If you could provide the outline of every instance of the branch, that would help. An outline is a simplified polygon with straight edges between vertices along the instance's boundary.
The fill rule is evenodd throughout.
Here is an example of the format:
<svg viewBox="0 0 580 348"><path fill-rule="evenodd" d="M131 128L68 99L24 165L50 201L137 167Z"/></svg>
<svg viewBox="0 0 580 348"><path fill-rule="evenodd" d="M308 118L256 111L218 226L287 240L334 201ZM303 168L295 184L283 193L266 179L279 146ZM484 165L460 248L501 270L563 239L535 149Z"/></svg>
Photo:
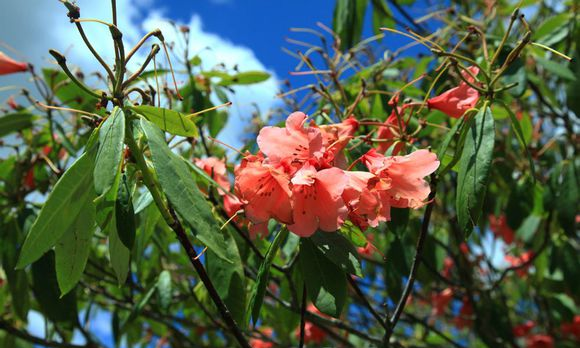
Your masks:
<svg viewBox="0 0 580 348"><path fill-rule="evenodd" d="M435 202L437 179L437 175L433 174L431 176L431 191L428 198L429 204L428 204L424 214L420 233L417 242L415 254L406 286L394 312L390 321L390 330L386 330L385 335L383 340L383 344L388 346L388 343L396 325L403 311L409 296L412 290L420 262L425 240L427 235L431 215Z"/></svg>

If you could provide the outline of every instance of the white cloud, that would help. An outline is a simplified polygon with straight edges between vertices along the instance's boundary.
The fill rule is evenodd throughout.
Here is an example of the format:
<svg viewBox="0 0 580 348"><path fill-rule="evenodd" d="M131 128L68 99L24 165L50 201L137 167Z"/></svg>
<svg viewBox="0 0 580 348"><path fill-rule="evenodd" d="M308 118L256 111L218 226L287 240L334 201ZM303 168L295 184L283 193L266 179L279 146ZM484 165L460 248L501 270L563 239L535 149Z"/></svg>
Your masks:
<svg viewBox="0 0 580 348"><path fill-rule="evenodd" d="M64 6L58 1L19 0L7 2L0 13L0 22L4 29L0 39L21 52L22 56L11 54L14 58L29 61L39 68L53 63L47 49L54 48L65 54L70 65L76 65L88 72L102 70L84 44L73 24L69 23ZM189 23L191 36L190 51L193 55L199 52L206 68L223 62L230 67L237 64L240 70L268 70L255 55L251 49L234 43L216 34L204 31L202 20L198 15L192 15ZM177 35L163 10L150 10L161 4L150 0L117 0L119 27L123 32L127 50L147 32L158 27L161 29L167 42L176 41ZM242 118L247 119L253 110L252 103L256 103L262 110L266 110L275 103L275 94L278 89L274 74L270 71L274 77L263 83L242 88L237 88L230 121L220 136L221 139L235 146L241 146L240 138L243 128ZM94 23L83 23L84 30L96 49L106 61L111 62L114 58L113 46L108 29L102 25ZM98 18L111 23L110 1L78 0L82 18ZM0 86L13 85L23 85L22 74L8 77L0 77ZM136 64L142 62L150 46L146 44L144 50L131 61ZM0 92L3 101L7 93ZM203 50L208 46L212 50Z"/></svg>

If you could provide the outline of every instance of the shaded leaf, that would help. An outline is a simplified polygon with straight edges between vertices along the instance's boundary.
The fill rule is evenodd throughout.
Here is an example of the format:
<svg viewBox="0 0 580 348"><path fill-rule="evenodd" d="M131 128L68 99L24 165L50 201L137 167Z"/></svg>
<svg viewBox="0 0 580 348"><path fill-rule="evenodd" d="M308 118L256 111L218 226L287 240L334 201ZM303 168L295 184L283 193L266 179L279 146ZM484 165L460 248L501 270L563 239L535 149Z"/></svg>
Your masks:
<svg viewBox="0 0 580 348"><path fill-rule="evenodd" d="M490 109L487 106L479 111L475 116L475 123L469 128L460 162L460 166L458 174L458 178L456 202L456 209L459 226L466 236L470 234L473 227L478 221L481 214L484 199L487 188L490 170L492 164L495 135L494 119Z"/></svg>
<svg viewBox="0 0 580 348"><path fill-rule="evenodd" d="M331 261L345 272L362 277L362 271L359 258L358 253L354 246L345 238L339 233L317 231L315 234L310 237L313 243L318 247L319 251Z"/></svg>
<svg viewBox="0 0 580 348"><path fill-rule="evenodd" d="M32 127L35 116L31 113L24 111L20 111L22 112L13 113L5 115L0 118L0 137L4 136L11 133Z"/></svg>
<svg viewBox="0 0 580 348"><path fill-rule="evenodd" d="M94 198L93 181L93 162L87 154L82 154L63 175L57 183L42 208L25 241L16 268L22 268L38 259L47 251L52 248L65 232L69 230L83 210L87 209L87 204Z"/></svg>
<svg viewBox="0 0 580 348"><path fill-rule="evenodd" d="M195 181L183 159L171 151L165 142L163 135L158 128L149 122L141 120L141 126L147 138L155 170L156 170L161 188L176 211L194 232L197 238L218 256L229 261L226 255L226 244L209 206L197 187Z"/></svg>
<svg viewBox="0 0 580 348"><path fill-rule="evenodd" d="M299 263L307 290L308 295L315 305L321 312L334 317L339 317L346 301L347 289L345 274L342 270L327 258L321 252L310 239L302 238L300 248Z"/></svg>

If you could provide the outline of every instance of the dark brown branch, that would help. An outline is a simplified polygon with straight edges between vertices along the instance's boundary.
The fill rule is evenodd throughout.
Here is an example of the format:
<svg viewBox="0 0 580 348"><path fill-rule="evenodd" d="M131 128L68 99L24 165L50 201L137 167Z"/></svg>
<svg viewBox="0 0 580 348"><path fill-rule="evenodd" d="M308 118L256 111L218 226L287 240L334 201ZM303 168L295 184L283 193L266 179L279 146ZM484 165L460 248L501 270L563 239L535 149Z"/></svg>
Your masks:
<svg viewBox="0 0 580 348"><path fill-rule="evenodd" d="M428 198L429 204L428 204L424 214L420 233L417 241L415 254L408 279L402 295L390 320L390 329L386 330L382 345L388 346L389 340L400 317L403 311L409 296L412 291L418 269L421 262L421 257L426 237L428 233L429 224L435 201L437 178L436 174L431 174L431 191Z"/></svg>

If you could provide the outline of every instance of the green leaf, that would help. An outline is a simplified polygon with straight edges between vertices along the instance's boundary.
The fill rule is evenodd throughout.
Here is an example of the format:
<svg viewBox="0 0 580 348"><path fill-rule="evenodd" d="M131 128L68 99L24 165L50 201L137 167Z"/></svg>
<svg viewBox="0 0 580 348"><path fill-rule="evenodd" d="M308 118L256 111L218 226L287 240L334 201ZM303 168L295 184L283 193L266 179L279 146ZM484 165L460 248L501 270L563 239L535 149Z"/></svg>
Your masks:
<svg viewBox="0 0 580 348"><path fill-rule="evenodd" d="M348 219L339 230L338 232L353 243L357 247L365 247L367 244L367 240L364 234L359 227L355 225Z"/></svg>
<svg viewBox="0 0 580 348"><path fill-rule="evenodd" d="M87 209L87 204L94 198L93 181L93 162L87 154L82 154L63 175L57 183L43 206L26 239L22 248L17 265L18 270L38 259L47 251L52 248L65 232L69 230L83 210Z"/></svg>
<svg viewBox="0 0 580 348"><path fill-rule="evenodd" d="M575 81L576 79L574 72L564 65L551 60L536 56L534 58L538 64L542 66L546 71L552 73L557 76L570 81Z"/></svg>
<svg viewBox="0 0 580 348"><path fill-rule="evenodd" d="M74 222L57 243L55 247L55 252L56 272L58 284L61 292L61 296L66 294L76 286L84 271L89 256L91 245L91 241L94 230L95 222L95 208L91 201L83 203L84 207L79 214Z"/></svg>
<svg viewBox="0 0 580 348"><path fill-rule="evenodd" d="M321 312L334 317L339 317L346 301L347 292L346 275L342 270L327 258L321 252L310 239L303 238L301 241L301 247L299 257L299 263L307 290L308 295L314 304Z"/></svg>
<svg viewBox="0 0 580 348"><path fill-rule="evenodd" d="M109 233L109 251L110 261L115 274L117 278L118 284L120 286L124 284L127 278L129 272L130 266L130 256L131 252L129 248L127 248L120 238L119 233L117 229L116 224L110 224Z"/></svg>
<svg viewBox="0 0 580 348"><path fill-rule="evenodd" d="M549 46L559 42L566 37L569 31L569 20L571 17L571 13L562 13L548 19L542 23L539 27L535 29L532 38L532 40L543 44Z"/></svg>
<svg viewBox="0 0 580 348"><path fill-rule="evenodd" d="M68 322L74 325L78 322L77 313L76 291L71 291L61 298L55 270L55 259L54 252L50 251L42 256L40 259L32 264L33 292L39 304L43 314L52 321L57 322Z"/></svg>
<svg viewBox="0 0 580 348"><path fill-rule="evenodd" d="M500 102L510 117L512 126L514 129L519 142L521 146L524 150L528 159L529 165L530 165L531 175L535 182L535 168L533 159L529 150L526 143L526 139L521 125L515 114L513 112L502 100Z"/></svg>
<svg viewBox="0 0 580 348"><path fill-rule="evenodd" d="M95 160L94 173L94 183L96 194L99 196L106 194L113 187L119 171L123 156L123 152L125 131L125 117L123 112L120 108L115 107L112 112L103 123L100 128L99 135L99 145Z"/></svg>
<svg viewBox="0 0 580 348"><path fill-rule="evenodd" d="M241 72L237 74L232 76L228 75L222 77L222 80L217 84L221 86L240 85L246 85L259 83L268 80L271 76L269 73L261 71L247 71L245 72Z"/></svg>
<svg viewBox="0 0 580 348"><path fill-rule="evenodd" d="M373 7L372 19L373 31L376 35L381 33L380 27L387 27L392 28L395 24L392 13L385 0L371 0Z"/></svg>
<svg viewBox="0 0 580 348"><path fill-rule="evenodd" d="M126 177L124 174L122 182L119 186L118 194L115 206L115 210L116 228L121 241L130 251L133 247L136 233L135 220L135 216L129 187L126 181Z"/></svg>
<svg viewBox="0 0 580 348"><path fill-rule="evenodd" d="M20 111L20 112L8 114L0 117L0 137L4 136L11 133L32 127L35 116L27 111Z"/></svg>
<svg viewBox="0 0 580 348"><path fill-rule="evenodd" d="M171 272L165 270L160 273L157 285L158 300L161 308L166 311L167 311L171 303L172 297L172 287Z"/></svg>
<svg viewBox="0 0 580 348"><path fill-rule="evenodd" d="M256 281L252 289L250 299L246 313L246 317L245 321L247 324L250 320L250 315L255 325L258 321L261 308L269 279L270 269L282 242L285 240L289 232L287 228L283 227L271 243L261 264L257 276Z"/></svg>
<svg viewBox="0 0 580 348"><path fill-rule="evenodd" d="M576 219L578 208L579 196L578 183L578 174L575 162L571 161L563 168L562 175L562 185L557 206L558 214L558 219L562 227L570 237L575 236L577 232L576 225Z"/></svg>
<svg viewBox="0 0 580 348"><path fill-rule="evenodd" d="M126 331L128 325L136 319L137 319L142 311L149 302L155 293L158 288L159 280L158 280L154 283L153 283L146 293L143 296L136 304L131 311L129 315L125 321L120 325L120 334Z"/></svg>
<svg viewBox="0 0 580 348"><path fill-rule="evenodd" d="M341 41L340 47L343 51L353 47L355 43L359 41L361 37L368 0L337 0L334 10L333 19L333 28L335 33L340 37Z"/></svg>
<svg viewBox="0 0 580 348"><path fill-rule="evenodd" d="M356 275L360 277L363 276L358 253L354 246L345 238L339 233L317 231L315 234L310 237L312 241L318 248L320 252L336 265L341 268L344 272Z"/></svg>
<svg viewBox="0 0 580 348"><path fill-rule="evenodd" d="M55 94L58 99L64 104L73 109L78 109L90 112L100 112L95 108L99 100L92 95L88 93L70 80L64 72L54 69L42 69L43 74L45 81L49 87ZM94 92L98 93L100 92L96 91Z"/></svg>
<svg viewBox="0 0 580 348"><path fill-rule="evenodd" d="M205 255L206 257L206 267L208 275L212 281L218 293L223 300L237 322L243 322L246 308L246 290L243 263L235 240L226 229L224 234L224 238L227 246L225 253L228 259L233 261L233 264L229 263L218 257L212 251L208 250Z"/></svg>
<svg viewBox="0 0 580 348"><path fill-rule="evenodd" d="M492 164L495 135L494 119L490 109L485 105L475 116L475 123L469 128L459 166L456 202L457 217L459 225L466 237L470 234L473 227L477 222L481 214L484 198L487 188L490 170Z"/></svg>
<svg viewBox="0 0 580 348"><path fill-rule="evenodd" d="M175 135L178 135L188 137L198 137L198 131L197 127L190 117L189 119L181 113L172 110L146 105L130 107L134 112L143 116L163 130Z"/></svg>
<svg viewBox="0 0 580 348"><path fill-rule="evenodd" d="M192 230L198 239L221 258L230 262L226 253L227 246L208 204L198 189L194 179L189 170L187 165L182 158L172 152L167 145L163 136L159 129L149 122L141 120L141 126L148 140L154 167L157 173L160 185L172 206Z"/></svg>
<svg viewBox="0 0 580 348"><path fill-rule="evenodd" d="M396 208L392 207L390 212L391 216L391 220L386 223L390 231L394 232L398 236L402 238L407 227L409 221L410 213L410 209L402 208Z"/></svg>
<svg viewBox="0 0 580 348"><path fill-rule="evenodd" d="M20 244L22 238L19 233L20 227L17 219L14 219L4 224L0 224L0 229L2 232L2 268L6 274L6 278L12 301L12 307L16 315L23 321L27 322L27 317L30 307L29 288L29 284L26 272L23 270L18 270L14 269L17 261L18 252L15 246ZM25 220L33 219L35 215L29 214ZM24 230L27 224L25 223Z"/></svg>
<svg viewBox="0 0 580 348"><path fill-rule="evenodd" d="M210 115L206 118L206 122L209 130L210 136L214 137L215 138L223 128L226 124L228 120L228 113L226 112L217 112Z"/></svg>

